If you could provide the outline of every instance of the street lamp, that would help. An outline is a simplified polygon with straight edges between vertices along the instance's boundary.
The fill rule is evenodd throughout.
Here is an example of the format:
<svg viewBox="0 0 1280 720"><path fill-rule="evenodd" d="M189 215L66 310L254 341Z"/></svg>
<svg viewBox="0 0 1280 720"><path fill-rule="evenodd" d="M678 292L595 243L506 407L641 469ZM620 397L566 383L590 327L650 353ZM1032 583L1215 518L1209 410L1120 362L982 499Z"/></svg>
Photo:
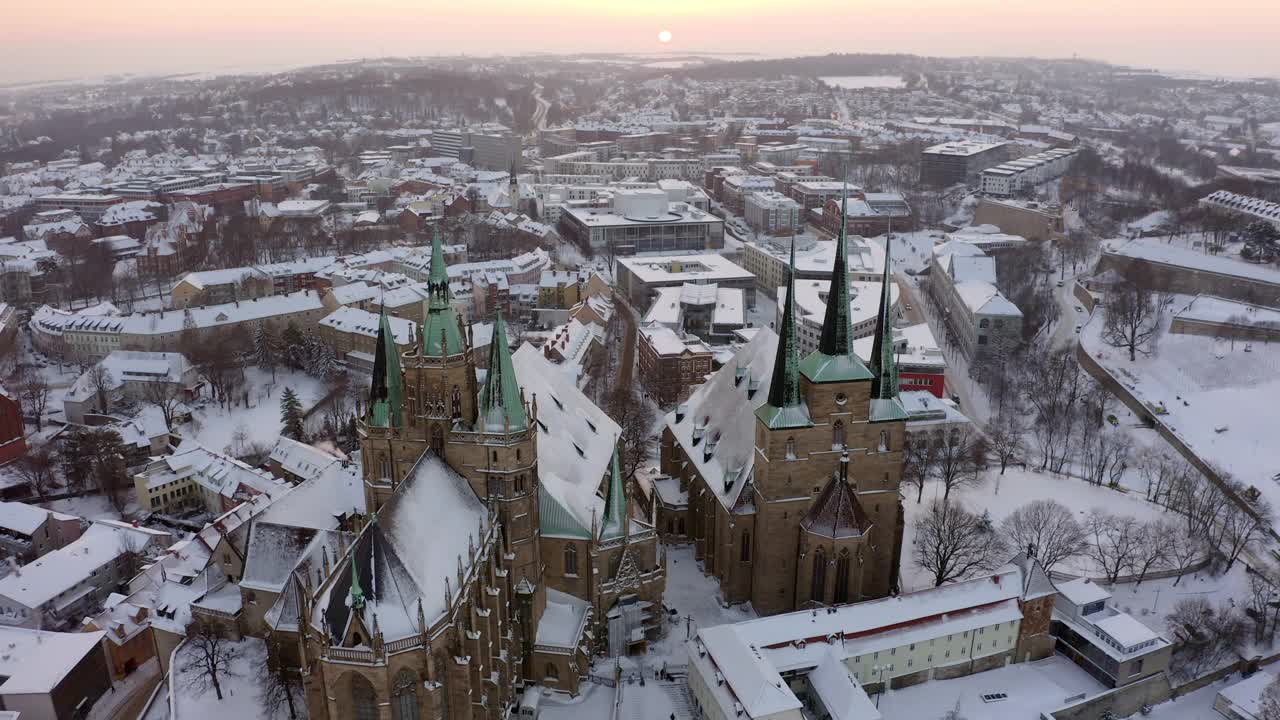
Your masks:
<svg viewBox="0 0 1280 720"><path fill-rule="evenodd" d="M884 682L884 673L889 670L891 666L885 665L874 665L872 669L873 673L878 673L879 683L879 691L876 696L875 705L878 710L881 696L885 693L886 688Z"/></svg>

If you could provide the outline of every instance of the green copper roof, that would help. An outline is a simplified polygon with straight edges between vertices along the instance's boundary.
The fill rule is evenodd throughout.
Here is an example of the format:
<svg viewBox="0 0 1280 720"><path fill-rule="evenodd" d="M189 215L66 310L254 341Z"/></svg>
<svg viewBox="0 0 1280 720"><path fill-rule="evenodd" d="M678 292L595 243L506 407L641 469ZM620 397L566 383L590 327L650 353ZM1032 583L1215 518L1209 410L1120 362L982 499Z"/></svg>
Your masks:
<svg viewBox="0 0 1280 720"><path fill-rule="evenodd" d="M620 469L618 452L615 446L611 464L610 482L607 492L604 520L600 531L601 535L600 540L607 540L623 536L626 531L626 500L624 487Z"/></svg>
<svg viewBox="0 0 1280 720"><path fill-rule="evenodd" d="M365 599L363 591L360 585L358 566L356 560L356 552L353 550L351 558L351 585L349 593L349 606L354 610L362 610L365 604Z"/></svg>
<svg viewBox="0 0 1280 720"><path fill-rule="evenodd" d="M453 305L453 297L450 289L438 225L433 238L432 259L428 279L428 296L422 329L422 354L427 357L438 357L460 354L465 350L466 344L459 318Z"/></svg>
<svg viewBox="0 0 1280 720"><path fill-rule="evenodd" d="M546 491L545 486L540 483L538 487L539 497L539 528L542 536L581 539L591 539L591 533L588 528L584 528L562 504Z"/></svg>
<svg viewBox="0 0 1280 720"><path fill-rule="evenodd" d="M847 266L847 199L848 189L846 181L844 196L841 201L841 226L836 246L831 282L827 296L826 312L817 350L804 359L800 366L801 373L813 383L834 382L863 381L873 378L871 373L853 351L853 335L850 313L849 280Z"/></svg>
<svg viewBox="0 0 1280 720"><path fill-rule="evenodd" d="M383 310L380 315L380 320L375 349L374 365L370 391L369 420L370 424L377 427L402 427L403 381L399 359L399 353L388 318Z"/></svg>
<svg viewBox="0 0 1280 720"><path fill-rule="evenodd" d="M872 399L885 399L896 398L898 394L898 374L894 355L893 330L891 319L891 289L892 285L890 235L886 235L884 266L881 297L879 303L870 367L873 376L871 394Z"/></svg>
<svg viewBox="0 0 1280 720"><path fill-rule="evenodd" d="M490 350L488 370L479 400L479 416L483 431L494 432L521 431L527 429L528 423L520 388L513 366L510 350L506 342L507 334L504 319L500 311L496 318Z"/></svg>
<svg viewBox="0 0 1280 720"><path fill-rule="evenodd" d="M787 288L784 313L781 325L768 400L756 410L756 416L770 428L805 426L813 424L801 394L798 351L795 338L794 275L795 242L793 237L788 268Z"/></svg>

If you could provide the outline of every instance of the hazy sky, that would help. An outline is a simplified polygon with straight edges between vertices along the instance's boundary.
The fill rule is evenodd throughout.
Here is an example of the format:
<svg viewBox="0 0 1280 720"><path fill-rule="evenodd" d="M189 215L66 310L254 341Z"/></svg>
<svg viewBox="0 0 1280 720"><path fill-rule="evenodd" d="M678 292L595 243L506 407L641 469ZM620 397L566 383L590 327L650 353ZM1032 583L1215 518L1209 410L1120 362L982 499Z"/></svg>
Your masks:
<svg viewBox="0 0 1280 720"><path fill-rule="evenodd" d="M0 42L0 83L101 75L113 72L181 72L201 70L265 68L385 55L472 54L598 51L697 51L756 52L776 57L831 52L901 52L942 55L988 55L1081 56L1143 66L1218 74L1280 76L1280 0L804 0L456 0L217 0L195 3L151 0L9 0L0 15L7 27ZM669 46L658 43L656 34L666 28L675 36Z"/></svg>

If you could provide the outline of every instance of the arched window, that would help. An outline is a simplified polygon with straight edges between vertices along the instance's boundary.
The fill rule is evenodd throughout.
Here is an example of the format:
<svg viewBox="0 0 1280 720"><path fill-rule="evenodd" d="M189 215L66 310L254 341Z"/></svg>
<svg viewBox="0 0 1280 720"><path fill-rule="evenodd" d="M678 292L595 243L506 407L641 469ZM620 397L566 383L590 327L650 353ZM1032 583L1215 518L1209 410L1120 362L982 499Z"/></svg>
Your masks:
<svg viewBox="0 0 1280 720"><path fill-rule="evenodd" d="M566 575L578 575L578 554L575 546L571 544L566 546L564 553L564 566Z"/></svg>
<svg viewBox="0 0 1280 720"><path fill-rule="evenodd" d="M843 603L848 602L848 588L850 564L850 555L848 549L842 549L838 556L836 568L834 595L833 603Z"/></svg>
<svg viewBox="0 0 1280 720"><path fill-rule="evenodd" d="M431 447L434 453L439 457L443 457L443 447L444 443L442 430L439 425L433 426L432 434Z"/></svg>
<svg viewBox="0 0 1280 720"><path fill-rule="evenodd" d="M751 536L749 531L744 530L741 537L740 560L742 562L749 562L751 559Z"/></svg>
<svg viewBox="0 0 1280 720"><path fill-rule="evenodd" d="M354 720L378 720L379 716L375 691L370 681L358 674L351 673L351 697Z"/></svg>
<svg viewBox="0 0 1280 720"><path fill-rule="evenodd" d="M786 459L796 459L795 450L795 442L793 437L788 437L785 444L785 455Z"/></svg>
<svg viewBox="0 0 1280 720"><path fill-rule="evenodd" d="M811 600L820 603L825 602L825 587L826 557L825 549L820 546L814 552L811 595Z"/></svg>
<svg viewBox="0 0 1280 720"><path fill-rule="evenodd" d="M550 681L558 681L559 677L558 668L552 663L547 663L545 668L544 679Z"/></svg>
<svg viewBox="0 0 1280 720"><path fill-rule="evenodd" d="M890 450L889 435L887 431L883 430L880 432L879 451L886 452Z"/></svg>
<svg viewBox="0 0 1280 720"><path fill-rule="evenodd" d="M497 463L498 461L498 454L496 450L492 450L494 451L491 451L491 458L492 462Z"/></svg>
<svg viewBox="0 0 1280 720"><path fill-rule="evenodd" d="M454 384L452 392L452 418L460 418L462 414L462 397L458 386Z"/></svg>
<svg viewBox="0 0 1280 720"><path fill-rule="evenodd" d="M985 318L980 320L979 327L984 329L989 327L989 320Z"/></svg>
<svg viewBox="0 0 1280 720"><path fill-rule="evenodd" d="M845 449L845 426L842 420L838 420L833 424L832 441L832 449Z"/></svg>
<svg viewBox="0 0 1280 720"><path fill-rule="evenodd" d="M419 720L419 710L417 690L417 679L415 675L407 670L402 670L396 678L392 696L392 707L394 720Z"/></svg>

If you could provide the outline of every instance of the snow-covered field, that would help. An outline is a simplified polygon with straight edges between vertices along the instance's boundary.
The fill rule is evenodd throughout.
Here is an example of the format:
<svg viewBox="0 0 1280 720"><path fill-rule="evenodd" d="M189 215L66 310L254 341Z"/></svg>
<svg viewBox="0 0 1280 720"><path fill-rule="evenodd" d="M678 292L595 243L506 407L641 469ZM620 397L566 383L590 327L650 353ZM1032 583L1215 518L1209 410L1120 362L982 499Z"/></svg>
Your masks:
<svg viewBox="0 0 1280 720"><path fill-rule="evenodd" d="M1022 506L1039 499L1054 499L1075 511L1080 522L1095 508L1119 515L1129 515L1143 521L1159 517L1166 511L1159 506L1147 502L1141 494L1124 492L1094 485L1076 478L1011 467L1001 477L997 468L986 471L977 485L953 489L950 501L963 503L968 509L976 513L989 512L993 526L998 527L1004 518ZM921 590L932 586L932 579L916 562L913 550L915 529L929 510L932 500L941 500L943 493L942 483L930 479L926 484L922 503L917 503L915 487L907 487L904 502L906 516L902 568L903 591ZM1091 559L1083 557L1062 562L1054 568L1055 572L1097 577L1101 574Z"/></svg>
<svg viewBox="0 0 1280 720"><path fill-rule="evenodd" d="M1280 470L1280 453L1273 435L1280 390L1280 344L1217 340L1210 337L1163 333L1152 356L1129 361L1127 351L1111 347L1101 340L1103 321L1099 314L1086 326L1080 338L1084 348L1148 406L1162 406L1168 412L1159 416L1180 438L1207 462L1231 474L1239 481L1257 488L1275 507L1280 507L1280 485L1273 478ZM1175 310L1184 306L1188 299L1180 295L1173 303Z"/></svg>
<svg viewBox="0 0 1280 720"><path fill-rule="evenodd" d="M247 637L238 643L240 655L234 665L233 677L219 676L223 699L219 702L213 689L199 694L193 689L181 670L189 649L186 645L178 654L173 669L176 717L186 720L223 720L230 718L245 720L266 717L259 699L262 671L266 666L266 645L262 640Z"/></svg>
<svg viewBox="0 0 1280 720"><path fill-rule="evenodd" d="M285 387L291 387L297 394L304 410L309 409L326 394L322 381L302 373L278 370L273 385L270 373L257 368L247 368L245 372L250 407L232 405L228 411L210 400L194 412L192 424L178 428L182 435L193 438L210 449L221 452L229 446L238 427L244 426L252 443L263 444L269 447L274 444L280 433L280 399Z"/></svg>

